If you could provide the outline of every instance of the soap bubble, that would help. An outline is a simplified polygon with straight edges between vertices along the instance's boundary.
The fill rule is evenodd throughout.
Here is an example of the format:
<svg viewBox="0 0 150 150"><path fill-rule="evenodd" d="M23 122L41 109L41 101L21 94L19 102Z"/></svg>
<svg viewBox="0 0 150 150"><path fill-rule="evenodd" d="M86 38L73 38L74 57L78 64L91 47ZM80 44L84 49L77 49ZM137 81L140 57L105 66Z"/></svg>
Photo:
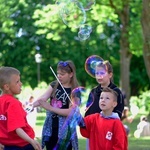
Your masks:
<svg viewBox="0 0 150 150"><path fill-rule="evenodd" d="M80 29L78 33L78 37L80 41L83 41L89 38L92 31L92 27L85 24L84 24L80 26Z"/></svg>
<svg viewBox="0 0 150 150"><path fill-rule="evenodd" d="M59 1L61 2L57 2L58 6L59 14L61 18L65 25L66 24L68 27L73 28L78 28L83 24L85 23L86 19L86 13L81 3L77 1L70 1L64 2L66 1Z"/></svg>
<svg viewBox="0 0 150 150"><path fill-rule="evenodd" d="M96 66L98 64L103 62L104 61L100 56L96 55L91 55L93 56L90 56L86 59L85 64L85 69L88 74L92 77L95 78Z"/></svg>

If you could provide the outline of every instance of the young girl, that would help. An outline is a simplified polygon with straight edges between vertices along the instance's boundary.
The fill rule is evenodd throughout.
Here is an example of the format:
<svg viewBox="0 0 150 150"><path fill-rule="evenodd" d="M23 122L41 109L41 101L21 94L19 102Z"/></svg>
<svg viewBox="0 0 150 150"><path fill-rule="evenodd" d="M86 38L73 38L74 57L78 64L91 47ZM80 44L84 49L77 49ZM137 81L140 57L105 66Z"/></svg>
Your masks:
<svg viewBox="0 0 150 150"><path fill-rule="evenodd" d="M96 113L98 113L102 110L99 107L98 102L99 104L99 98L103 88L108 87L114 90L118 93L117 102L118 103L116 107L114 108L113 112L117 112L120 118L121 118L123 109L124 109L124 102L123 95L119 88L113 83L113 70L112 65L108 62L110 61L104 61L98 64L97 63L95 74L96 81L98 82L98 86L97 86L92 89L87 102L88 105L90 101L91 102L91 94L93 97L93 102L87 110L85 114L85 116Z"/></svg>
<svg viewBox="0 0 150 150"><path fill-rule="evenodd" d="M43 149L45 145L47 150L53 150L57 145L57 150L59 149L58 146L60 143L56 143L62 139L63 146L67 146L63 149L69 150L72 150L72 147L74 150L78 149L77 136L76 131L72 131L76 133L70 133L70 129L69 125L66 125L64 129L63 126L67 117L71 112L73 108L71 104L72 104L69 97L67 96L70 96L72 90L78 86L78 82L76 76L76 71L75 66L72 61L66 61L64 62L62 61L58 63L57 68L57 76L59 80L59 82L58 81L54 81L50 84L48 88L44 94L38 98L34 104L33 103L34 107L40 105L47 110L47 114L45 122L43 127L42 138L42 143ZM69 134L73 134L75 136L72 138L67 138ZM50 97L50 104L46 102ZM62 130L64 135L62 138ZM61 85L59 84L60 81Z"/></svg>

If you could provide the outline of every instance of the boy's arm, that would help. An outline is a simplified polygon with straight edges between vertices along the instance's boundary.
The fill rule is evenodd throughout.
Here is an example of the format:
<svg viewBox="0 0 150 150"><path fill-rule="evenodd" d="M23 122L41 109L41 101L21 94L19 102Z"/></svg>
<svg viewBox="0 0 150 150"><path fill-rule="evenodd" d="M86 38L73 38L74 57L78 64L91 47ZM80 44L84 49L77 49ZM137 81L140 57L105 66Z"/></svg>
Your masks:
<svg viewBox="0 0 150 150"><path fill-rule="evenodd" d="M85 126L84 128L82 127L80 127L80 132L83 137L88 138L89 138L89 134Z"/></svg>
<svg viewBox="0 0 150 150"><path fill-rule="evenodd" d="M89 133L86 127L85 117L84 119L83 116L80 120L79 124L80 130L81 135L86 138L89 138Z"/></svg>
<svg viewBox="0 0 150 150"><path fill-rule="evenodd" d="M21 138L28 142L29 143L33 146L35 150L42 150L42 149L39 143L33 139L28 136L24 131L23 129L19 128L17 128L16 131L17 135Z"/></svg>

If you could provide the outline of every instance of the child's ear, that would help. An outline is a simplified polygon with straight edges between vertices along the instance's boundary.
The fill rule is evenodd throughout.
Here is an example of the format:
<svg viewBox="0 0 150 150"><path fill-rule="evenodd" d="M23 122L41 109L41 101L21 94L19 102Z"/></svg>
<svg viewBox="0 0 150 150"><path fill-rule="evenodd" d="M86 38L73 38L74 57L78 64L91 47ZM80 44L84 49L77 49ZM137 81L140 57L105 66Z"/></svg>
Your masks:
<svg viewBox="0 0 150 150"><path fill-rule="evenodd" d="M5 90L9 90L9 85L8 84L4 84L3 89Z"/></svg>
<svg viewBox="0 0 150 150"><path fill-rule="evenodd" d="M117 107L117 102L115 100L113 105L115 109L116 105Z"/></svg>

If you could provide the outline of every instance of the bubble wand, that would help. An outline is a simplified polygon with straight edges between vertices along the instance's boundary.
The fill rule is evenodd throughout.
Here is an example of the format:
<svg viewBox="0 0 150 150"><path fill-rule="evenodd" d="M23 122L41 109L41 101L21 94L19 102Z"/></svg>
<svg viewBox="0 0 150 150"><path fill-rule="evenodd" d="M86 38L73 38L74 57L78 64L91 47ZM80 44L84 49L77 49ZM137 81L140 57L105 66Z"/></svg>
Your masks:
<svg viewBox="0 0 150 150"><path fill-rule="evenodd" d="M50 67L50 68L53 74L61 86L63 90L67 96L71 103L72 105L73 103L68 95L68 94L62 85L55 73L51 66Z"/></svg>

